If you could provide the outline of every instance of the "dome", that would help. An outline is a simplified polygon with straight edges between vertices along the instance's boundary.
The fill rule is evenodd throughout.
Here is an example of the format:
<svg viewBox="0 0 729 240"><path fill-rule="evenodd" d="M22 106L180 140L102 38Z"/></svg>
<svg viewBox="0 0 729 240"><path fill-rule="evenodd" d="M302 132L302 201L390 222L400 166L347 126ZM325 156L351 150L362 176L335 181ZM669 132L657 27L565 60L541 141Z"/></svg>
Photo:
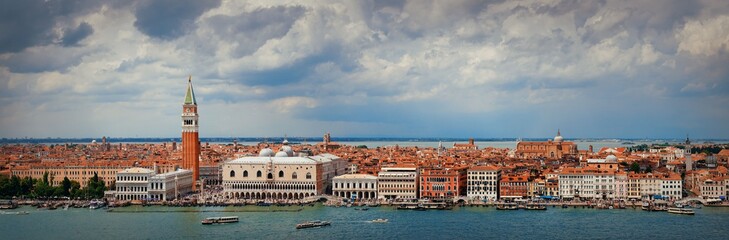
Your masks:
<svg viewBox="0 0 729 240"><path fill-rule="evenodd" d="M290 155L290 157L294 155L294 153L291 147L289 146L286 145L282 146L280 150L281 152L285 152L289 157Z"/></svg>
<svg viewBox="0 0 729 240"><path fill-rule="evenodd" d="M261 150L259 154L260 157L270 157L274 156L274 153L272 149L268 148L265 148Z"/></svg>
<svg viewBox="0 0 729 240"><path fill-rule="evenodd" d="M276 157L289 157L289 156L286 152L282 151L280 151L276 153L275 156Z"/></svg>
<svg viewBox="0 0 729 240"><path fill-rule="evenodd" d="M290 142L286 139L284 139L282 143L285 145L288 145L289 143Z"/></svg>
<svg viewBox="0 0 729 240"><path fill-rule="evenodd" d="M617 162L618 158L614 155L610 154L612 155L607 156L606 161L609 162Z"/></svg>
<svg viewBox="0 0 729 240"><path fill-rule="evenodd" d="M562 138L561 134L559 129L557 135L554 139L554 142L561 143L563 140L563 136Z"/></svg>

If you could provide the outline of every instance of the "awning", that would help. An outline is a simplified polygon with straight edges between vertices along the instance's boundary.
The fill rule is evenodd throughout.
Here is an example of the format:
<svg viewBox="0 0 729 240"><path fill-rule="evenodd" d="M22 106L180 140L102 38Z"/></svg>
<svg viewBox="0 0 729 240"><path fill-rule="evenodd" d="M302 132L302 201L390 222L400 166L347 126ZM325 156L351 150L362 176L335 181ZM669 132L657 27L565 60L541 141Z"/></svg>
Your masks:
<svg viewBox="0 0 729 240"><path fill-rule="evenodd" d="M551 199L549 200L553 199L553 196L541 196L542 199Z"/></svg>

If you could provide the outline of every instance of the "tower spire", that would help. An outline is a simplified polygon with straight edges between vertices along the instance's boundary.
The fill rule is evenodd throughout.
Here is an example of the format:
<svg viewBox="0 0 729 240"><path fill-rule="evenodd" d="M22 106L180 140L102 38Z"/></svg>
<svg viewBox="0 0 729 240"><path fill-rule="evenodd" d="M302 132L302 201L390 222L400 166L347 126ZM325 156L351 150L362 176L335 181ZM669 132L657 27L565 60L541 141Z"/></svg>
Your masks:
<svg viewBox="0 0 729 240"><path fill-rule="evenodd" d="M184 104L188 104L197 105L193 88L191 81L191 74L188 79L188 85L187 90L185 95Z"/></svg>

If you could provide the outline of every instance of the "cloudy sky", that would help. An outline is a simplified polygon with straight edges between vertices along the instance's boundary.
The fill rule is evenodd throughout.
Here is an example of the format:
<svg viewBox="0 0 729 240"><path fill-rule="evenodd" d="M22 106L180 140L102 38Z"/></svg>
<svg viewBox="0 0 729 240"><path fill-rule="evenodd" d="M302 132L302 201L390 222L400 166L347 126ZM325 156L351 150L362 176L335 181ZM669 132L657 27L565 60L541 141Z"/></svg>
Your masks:
<svg viewBox="0 0 729 240"><path fill-rule="evenodd" d="M95 0L3 0L0 9L0 137L174 137L180 134L180 113L188 76L192 74L201 116L201 137L229 137L318 136L330 131L333 136L450 137L550 137L560 128L565 137L656 138L691 136L697 138L729 138L729 1L580 1L576 0L516 1L365 1L228 1L204 0L104 1Z"/></svg>

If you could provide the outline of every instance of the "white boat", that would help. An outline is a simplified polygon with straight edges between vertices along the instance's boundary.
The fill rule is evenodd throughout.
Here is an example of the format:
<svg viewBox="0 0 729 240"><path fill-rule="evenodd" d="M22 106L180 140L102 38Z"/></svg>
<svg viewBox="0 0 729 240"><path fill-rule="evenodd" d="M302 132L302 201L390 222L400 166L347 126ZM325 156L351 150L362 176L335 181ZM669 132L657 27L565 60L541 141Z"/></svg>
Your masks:
<svg viewBox="0 0 729 240"><path fill-rule="evenodd" d="M324 221L317 220L313 221L309 221L299 224L296 225L296 229L300 229L309 228L319 227L330 226L331 223L327 221Z"/></svg>
<svg viewBox="0 0 729 240"><path fill-rule="evenodd" d="M380 218L372 220L369 222L376 223L387 223L388 221L388 219L385 219Z"/></svg>
<svg viewBox="0 0 729 240"><path fill-rule="evenodd" d="M688 208L684 208L672 207L673 208L668 208L668 210L667 210L669 213L687 215L694 215L695 213L693 209Z"/></svg>
<svg viewBox="0 0 729 240"><path fill-rule="evenodd" d="M89 205L89 209L95 210L96 209L102 208L106 205L105 204L103 201L97 200L92 200Z"/></svg>
<svg viewBox="0 0 729 240"><path fill-rule="evenodd" d="M210 217L203 220L202 219L202 224L205 225L217 224L232 223L238 222L239 220L238 216L227 216L225 217Z"/></svg>

